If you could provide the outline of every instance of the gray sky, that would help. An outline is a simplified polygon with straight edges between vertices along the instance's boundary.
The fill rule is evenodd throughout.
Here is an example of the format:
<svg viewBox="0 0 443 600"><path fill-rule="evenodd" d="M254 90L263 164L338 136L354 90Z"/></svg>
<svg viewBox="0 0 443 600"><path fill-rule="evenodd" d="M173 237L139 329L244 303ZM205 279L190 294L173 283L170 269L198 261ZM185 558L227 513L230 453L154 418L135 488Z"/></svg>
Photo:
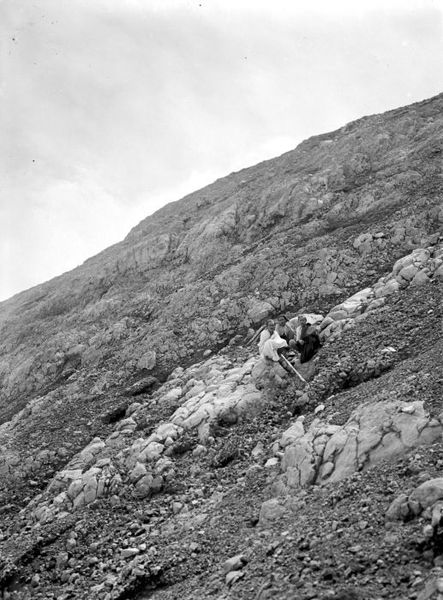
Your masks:
<svg viewBox="0 0 443 600"><path fill-rule="evenodd" d="M123 238L134 225L161 206L230 172L288 151L308 136L332 130L360 116L380 112L443 92L443 2L435 0L0 0L0 300L76 266L92 255Z"/></svg>

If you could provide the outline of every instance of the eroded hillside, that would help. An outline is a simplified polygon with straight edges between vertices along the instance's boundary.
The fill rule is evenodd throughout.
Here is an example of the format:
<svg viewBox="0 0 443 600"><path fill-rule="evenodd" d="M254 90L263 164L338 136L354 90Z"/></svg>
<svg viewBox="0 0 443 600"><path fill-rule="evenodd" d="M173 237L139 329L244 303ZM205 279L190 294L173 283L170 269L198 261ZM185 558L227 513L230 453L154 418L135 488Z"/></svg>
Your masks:
<svg viewBox="0 0 443 600"><path fill-rule="evenodd" d="M258 323L265 312L308 305L318 310L343 297L386 269L410 248L424 246L441 224L443 96L379 116L364 118L335 132L310 139L283 156L226 177L176 203L170 204L138 225L123 242L94 257L75 270L21 294L1 304L0 418L4 420L25 404L30 395L45 393L49 387L62 385L75 371L76 385L87 375L89 389L99 394L150 367L153 374L166 375L178 363L199 358L199 351L225 344L233 336Z"/></svg>
<svg viewBox="0 0 443 600"><path fill-rule="evenodd" d="M121 242L66 274L0 304L1 339L0 370L0 507L1 581L7 597L26 598L201 598L338 598L367 597L417 598L430 575L431 595L437 592L441 566L439 520L426 514L443 498L443 482L434 484L433 502L415 499L413 488L441 475L442 410L441 327L443 188L442 172L443 100L441 95L427 101L352 123L333 133L311 138L286 155L228 176L145 219ZM246 344L265 317L282 311L319 313L324 347L305 371L307 385L259 362L255 346ZM422 534L428 518L432 531Z"/></svg>

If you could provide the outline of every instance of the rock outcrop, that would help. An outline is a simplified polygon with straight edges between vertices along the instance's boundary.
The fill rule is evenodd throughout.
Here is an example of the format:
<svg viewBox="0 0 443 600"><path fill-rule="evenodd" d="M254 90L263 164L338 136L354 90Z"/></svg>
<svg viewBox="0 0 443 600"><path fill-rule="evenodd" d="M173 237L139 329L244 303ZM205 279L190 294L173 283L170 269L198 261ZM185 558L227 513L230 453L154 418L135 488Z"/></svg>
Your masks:
<svg viewBox="0 0 443 600"><path fill-rule="evenodd" d="M408 403L390 402L373 403L360 406L343 426L332 425L317 418L305 432L302 416L283 433L279 443L284 452L282 463L282 470L285 474L285 483L290 488L296 488L316 483L320 484L338 481L377 463L406 453L413 448L432 443L440 439L443 431L443 414L441 419L430 418L425 412L421 401Z"/></svg>

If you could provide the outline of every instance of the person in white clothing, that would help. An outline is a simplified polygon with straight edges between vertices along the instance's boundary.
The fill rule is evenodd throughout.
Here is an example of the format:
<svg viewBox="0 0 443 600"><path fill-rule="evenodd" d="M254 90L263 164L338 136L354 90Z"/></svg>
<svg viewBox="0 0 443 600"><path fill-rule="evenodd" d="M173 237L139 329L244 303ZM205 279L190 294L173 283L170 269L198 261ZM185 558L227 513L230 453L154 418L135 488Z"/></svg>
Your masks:
<svg viewBox="0 0 443 600"><path fill-rule="evenodd" d="M279 362L279 353L277 351L288 346L286 340L282 339L276 330L275 323L271 318L267 322L266 328L261 332L259 343L259 352L262 358L266 358L276 362Z"/></svg>

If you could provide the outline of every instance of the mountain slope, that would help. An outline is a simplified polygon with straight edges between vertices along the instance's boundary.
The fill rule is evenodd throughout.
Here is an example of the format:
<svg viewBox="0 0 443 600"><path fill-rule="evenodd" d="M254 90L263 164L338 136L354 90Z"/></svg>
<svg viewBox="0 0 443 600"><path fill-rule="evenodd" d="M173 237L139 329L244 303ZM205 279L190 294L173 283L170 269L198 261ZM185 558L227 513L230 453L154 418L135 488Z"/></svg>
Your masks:
<svg viewBox="0 0 443 600"><path fill-rule="evenodd" d="M144 528L140 511L153 510L149 536L160 527L165 562L181 537L200 548L191 531L167 527L174 502L188 507L198 523L200 509L216 521L227 518L224 505L210 499L218 490L254 519L262 501L270 496L269 487L277 484L275 471L256 469L250 453L259 441L266 457L294 414L304 413L307 428L318 405L323 401L334 426L343 426L360 404L421 394L424 408L440 428L437 397L442 384L436 372L441 345L440 282L441 268L443 95L414 105L356 121L335 132L311 138L289 153L224 178L145 219L120 243L95 256L76 269L0 304L0 502L7 523L2 531L7 559L2 566L3 583L27 598L28 561L42 580L47 576L38 568L40 545L49 545L47 565L66 545L71 564L52 573L58 592L74 598L79 563L87 566L90 556L63 537L65 531L75 530L75 516L61 511L67 497L57 496L59 515L53 523L53 490L64 489L58 477L66 471L97 469L116 485L123 500L122 521L113 526L114 507L106 497L85 508L77 501L89 544L95 532L87 511L98 510L108 541L114 536L131 548L130 522ZM291 383L274 409L265 403L276 394L265 381L268 397L243 368L256 350L242 347L266 317L284 311L326 313L366 286L371 286L374 313L364 303L362 320L340 331L325 325L331 349L323 348L308 387L302 391ZM161 421L167 421L188 392L205 395L211 386L223 397L244 401L246 413L232 430L224 424L226 437L215 435L215 446L191 456L197 445L193 431L183 442L183 461L177 460L166 492L150 501L134 497L127 464L120 462L138 438L149 439ZM183 559L188 573L181 573L179 563L161 567L169 574L160 581L154 572L134 577L137 586L179 586L177 594L204 597L198 572L207 573L228 549L222 545L240 543L234 522L228 537L212 528L210 535L220 546L217 551L193 552L196 566ZM231 597L254 598L259 591L256 581L241 585ZM298 502L304 497L288 487L278 472L279 490ZM406 255L410 279L402 279L396 260ZM259 533L250 533L257 546L257 572L263 568ZM395 396L409 369L417 366L416 377ZM80 461L95 454L105 461L99 468ZM88 573L78 587L78 597L87 597ZM254 500L240 480L246 477L257 494ZM256 401L262 410L250 417L248 410ZM108 598L125 597L124 584ZM221 354L201 364L202 357L220 350ZM52 596L47 578L40 593ZM280 594L296 593L287 581ZM91 561L92 581L101 581ZM378 475L362 475L364 486ZM379 353L392 345L396 355ZM223 456L223 447L232 448L232 456ZM393 464L392 477L403 467ZM422 464L433 463L426 453ZM174 597L172 587L164 597Z"/></svg>
<svg viewBox="0 0 443 600"><path fill-rule="evenodd" d="M201 349L216 347L254 323L256 295L278 310L313 303L317 308L358 288L360 281L384 270L396 258L437 230L441 217L442 95L431 100L352 123L333 133L309 139L290 153L226 177L178 202L166 206L134 228L123 242L110 248L70 272L0 304L1 347L0 378L1 385L0 420L11 416L16 407L22 407L28 395L43 392L49 385L57 385L71 363L100 371L100 385L109 385L140 373L140 358L149 350L157 352L154 373L164 377L177 362L198 357ZM357 249L352 245L360 233L381 234L371 244L368 240Z"/></svg>

